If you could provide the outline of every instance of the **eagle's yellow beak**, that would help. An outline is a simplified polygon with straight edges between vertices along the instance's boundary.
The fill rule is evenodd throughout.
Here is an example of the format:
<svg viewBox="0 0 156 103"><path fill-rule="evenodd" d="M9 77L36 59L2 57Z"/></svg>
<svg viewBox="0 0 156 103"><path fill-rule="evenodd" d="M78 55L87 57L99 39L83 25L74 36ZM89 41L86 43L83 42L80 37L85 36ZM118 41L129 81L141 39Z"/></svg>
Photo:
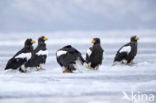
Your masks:
<svg viewBox="0 0 156 103"><path fill-rule="evenodd" d="M32 44L37 42L33 40L31 42Z"/></svg>
<svg viewBox="0 0 156 103"><path fill-rule="evenodd" d="M95 43L95 40L92 40L91 43Z"/></svg>
<svg viewBox="0 0 156 103"><path fill-rule="evenodd" d="M44 40L48 40L48 38L44 37Z"/></svg>
<svg viewBox="0 0 156 103"><path fill-rule="evenodd" d="M139 37L136 37L135 40L139 40Z"/></svg>

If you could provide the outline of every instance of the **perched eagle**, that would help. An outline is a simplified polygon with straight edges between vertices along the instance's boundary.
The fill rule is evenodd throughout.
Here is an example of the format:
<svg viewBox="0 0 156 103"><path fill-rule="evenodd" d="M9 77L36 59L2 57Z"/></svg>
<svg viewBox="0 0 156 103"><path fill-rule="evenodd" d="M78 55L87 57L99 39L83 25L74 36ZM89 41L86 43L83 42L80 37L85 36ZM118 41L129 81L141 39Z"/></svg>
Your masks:
<svg viewBox="0 0 156 103"><path fill-rule="evenodd" d="M125 63L126 61L126 65L133 64L134 64L133 60L135 57L137 53L137 40L139 40L139 37L135 36L133 36L132 38L131 36L131 41L123 46L118 50L114 59L114 61L113 65L116 65L118 61L119 62Z"/></svg>
<svg viewBox="0 0 156 103"><path fill-rule="evenodd" d="M22 49L13 56L8 62L5 68L5 70L17 70L17 69L21 72L26 72L26 70L24 70L24 66L27 61L31 58L32 54L33 48L32 44L36 42L31 39L27 39L25 42L25 45L23 49Z"/></svg>
<svg viewBox="0 0 156 103"><path fill-rule="evenodd" d="M49 39L44 36L40 36L42 37L39 37L38 42L38 46L33 50L31 59L25 64L26 69L28 67L33 68L33 67L37 69L38 70L43 70L45 69L41 66L46 63L46 61L48 54L48 50L47 50L45 41Z"/></svg>
<svg viewBox="0 0 156 103"><path fill-rule="evenodd" d="M100 64L101 66L103 58L103 53L104 51L101 46L100 41L100 39L99 38L95 38L92 40L93 46L90 48L89 48L86 54L86 62L88 66L88 69L93 69L98 70Z"/></svg>
<svg viewBox="0 0 156 103"><path fill-rule="evenodd" d="M83 65L84 61L85 62L82 56L81 57L81 53L70 45L68 45L60 49L56 52L56 58L59 65L64 69L63 72L64 73L72 73L74 70L79 69L77 70L82 71Z"/></svg>

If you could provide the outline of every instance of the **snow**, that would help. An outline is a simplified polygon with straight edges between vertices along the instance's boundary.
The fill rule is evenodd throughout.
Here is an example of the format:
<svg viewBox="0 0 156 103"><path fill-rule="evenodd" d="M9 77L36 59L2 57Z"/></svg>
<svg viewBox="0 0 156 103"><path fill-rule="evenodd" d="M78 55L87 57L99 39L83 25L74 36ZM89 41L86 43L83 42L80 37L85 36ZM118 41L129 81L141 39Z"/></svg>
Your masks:
<svg viewBox="0 0 156 103"><path fill-rule="evenodd" d="M131 103L131 101L126 100L122 100L123 95L122 92L125 92L130 94L132 90L137 93L137 92L149 94L153 94L155 97L155 102L148 102L146 101L142 103L155 103L156 99L156 46L155 48L156 40L156 31L152 30L143 30L141 31L103 31L105 32L87 31L83 32L79 31L71 32L54 32L44 33L47 38L48 36L47 46L49 53L47 60L47 62L45 66L46 70L40 71L34 71L25 74L17 72L5 72L4 68L8 60L19 50L23 47L26 38L33 38L33 40L37 40L43 33L1 33L0 36L0 93L0 103L35 103L33 102L41 103L45 102L46 103L71 103L69 102L76 103L115 103ZM62 68L57 64L56 57L56 51L61 48L65 46L70 44L81 52L83 57L85 57L86 52L91 45L90 40L95 37L101 38L102 47L105 50L103 63L100 67L98 71L83 69L82 73L78 71L72 74L62 73ZM138 53L134 60L135 64L131 66L120 65L112 66L115 55L118 49L123 45L129 42L131 36L136 35L134 34L139 34L140 40L138 40ZM63 37L62 35L67 35ZM35 43L35 47L37 46Z"/></svg>

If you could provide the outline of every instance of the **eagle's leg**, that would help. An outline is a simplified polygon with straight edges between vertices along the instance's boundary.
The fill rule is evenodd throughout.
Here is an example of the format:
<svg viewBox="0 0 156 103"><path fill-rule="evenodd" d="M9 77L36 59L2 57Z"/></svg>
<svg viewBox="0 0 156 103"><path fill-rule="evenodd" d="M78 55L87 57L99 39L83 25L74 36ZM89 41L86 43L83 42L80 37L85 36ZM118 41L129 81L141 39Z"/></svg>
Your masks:
<svg viewBox="0 0 156 103"><path fill-rule="evenodd" d="M22 73L27 73L27 70L23 70L20 66L19 71Z"/></svg>
<svg viewBox="0 0 156 103"><path fill-rule="evenodd" d="M65 69L64 68L63 73L73 73L72 70Z"/></svg>
<svg viewBox="0 0 156 103"><path fill-rule="evenodd" d="M88 65L88 69L93 69L93 67L89 66Z"/></svg>
<svg viewBox="0 0 156 103"><path fill-rule="evenodd" d="M136 64L132 61L134 60L131 60L131 64Z"/></svg>
<svg viewBox="0 0 156 103"><path fill-rule="evenodd" d="M37 67L37 71L41 70L45 70L41 65L38 69Z"/></svg>
<svg viewBox="0 0 156 103"><path fill-rule="evenodd" d="M97 66L96 65L95 70L98 70L100 68Z"/></svg>

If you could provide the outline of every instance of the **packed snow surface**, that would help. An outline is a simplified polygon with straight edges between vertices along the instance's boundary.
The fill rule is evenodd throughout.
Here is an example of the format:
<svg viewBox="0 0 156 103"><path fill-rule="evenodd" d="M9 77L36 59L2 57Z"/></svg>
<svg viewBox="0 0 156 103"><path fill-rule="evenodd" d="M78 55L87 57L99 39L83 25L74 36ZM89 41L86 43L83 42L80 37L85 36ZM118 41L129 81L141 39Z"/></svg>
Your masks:
<svg viewBox="0 0 156 103"><path fill-rule="evenodd" d="M123 91L130 95L132 91L140 95L143 94L151 94L155 96L155 100L153 102L145 101L136 103L156 103L156 30L141 30L139 31L118 31L88 32L83 32L79 31L71 32L60 32L38 33L0 33L0 103L35 103L33 102L42 103L58 103L56 102L63 103L84 103L82 102L89 103L132 103L132 101L122 99L123 95ZM104 50L104 58L103 63L100 67L98 71L83 69L82 72L77 71L71 74L62 74L62 68L57 64L56 57L56 51L66 45L71 45L77 49L81 52L84 59L88 48L92 46L91 39L98 36L101 40L101 44ZM27 38L31 38L37 41L38 37L43 35L49 38L47 42L48 54L47 62L44 68L47 69L42 71L31 71L25 74L17 72L5 72L4 69L8 60L19 50L23 48L24 42ZM118 49L122 46L130 41L130 37L137 34L139 38L138 43L138 51L137 55L134 60L135 64L131 66L120 65L112 66L113 60ZM36 47L37 43L33 46Z"/></svg>

